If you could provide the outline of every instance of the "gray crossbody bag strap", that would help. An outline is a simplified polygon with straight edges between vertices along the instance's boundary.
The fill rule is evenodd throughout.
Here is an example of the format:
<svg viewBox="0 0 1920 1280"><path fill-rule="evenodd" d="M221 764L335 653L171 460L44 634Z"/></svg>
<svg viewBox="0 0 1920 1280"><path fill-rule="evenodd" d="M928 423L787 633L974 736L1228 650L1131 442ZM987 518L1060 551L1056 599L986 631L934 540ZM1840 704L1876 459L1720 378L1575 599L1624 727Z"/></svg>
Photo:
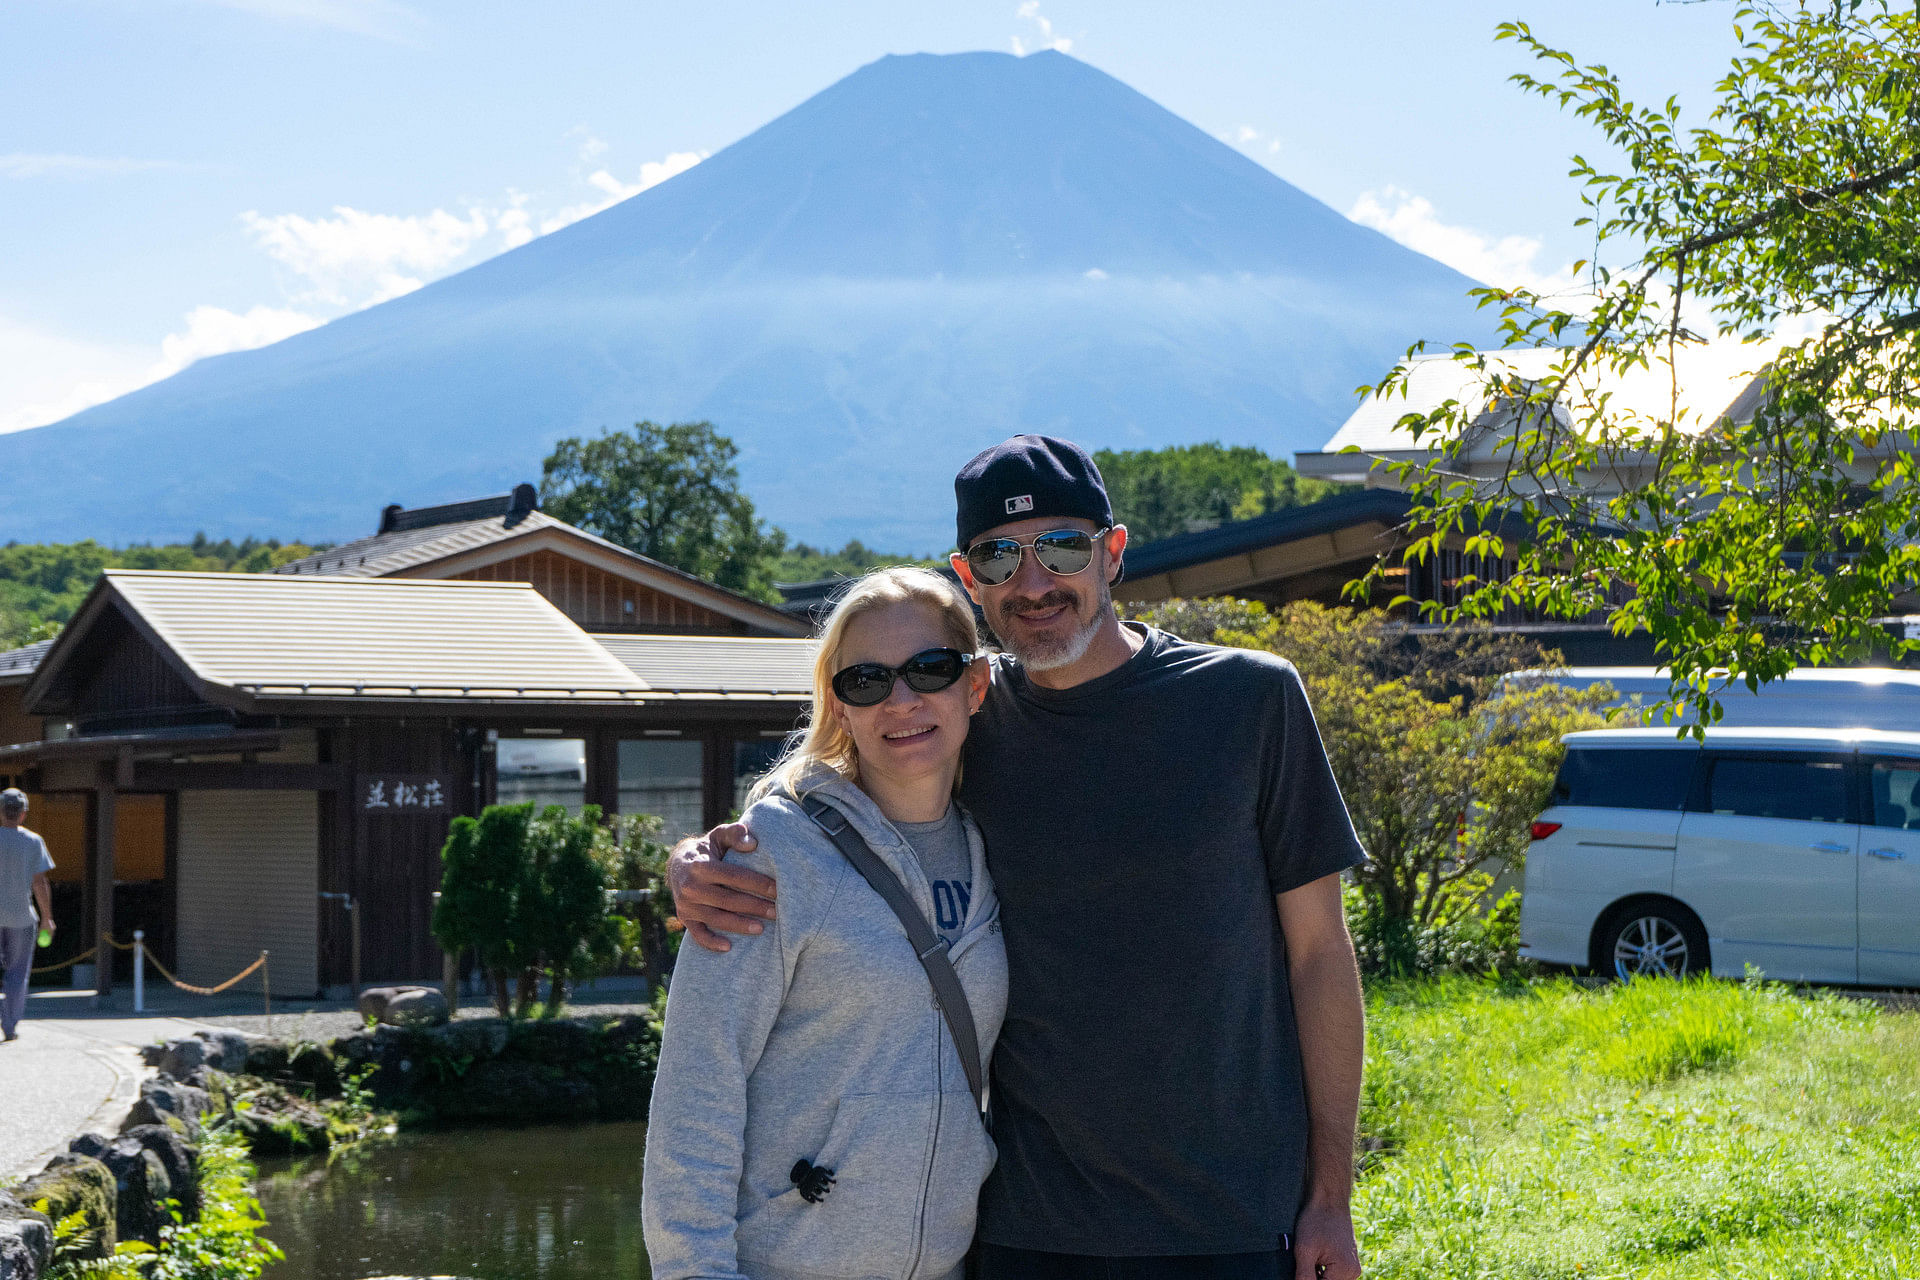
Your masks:
<svg viewBox="0 0 1920 1280"><path fill-rule="evenodd" d="M986 1112L985 1079L971 1007L947 953L947 944L934 930L901 881L832 804L811 795L803 801L803 810L827 835L900 920L930 982L935 999L957 1049L970 1089L983 1116Z"/></svg>

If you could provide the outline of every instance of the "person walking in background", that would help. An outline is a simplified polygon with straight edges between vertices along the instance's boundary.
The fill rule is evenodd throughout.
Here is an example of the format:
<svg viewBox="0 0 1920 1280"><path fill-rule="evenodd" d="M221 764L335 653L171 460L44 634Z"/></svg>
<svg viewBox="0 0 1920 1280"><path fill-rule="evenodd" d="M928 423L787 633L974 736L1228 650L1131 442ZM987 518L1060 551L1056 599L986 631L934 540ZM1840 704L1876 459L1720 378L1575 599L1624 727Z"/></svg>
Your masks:
<svg viewBox="0 0 1920 1280"><path fill-rule="evenodd" d="M23 826L28 807L27 795L16 788L0 791L0 972L0 1030L8 1043L18 1038L17 1025L24 1011L37 934L43 928L50 936L55 928L47 874L55 865L41 837Z"/></svg>

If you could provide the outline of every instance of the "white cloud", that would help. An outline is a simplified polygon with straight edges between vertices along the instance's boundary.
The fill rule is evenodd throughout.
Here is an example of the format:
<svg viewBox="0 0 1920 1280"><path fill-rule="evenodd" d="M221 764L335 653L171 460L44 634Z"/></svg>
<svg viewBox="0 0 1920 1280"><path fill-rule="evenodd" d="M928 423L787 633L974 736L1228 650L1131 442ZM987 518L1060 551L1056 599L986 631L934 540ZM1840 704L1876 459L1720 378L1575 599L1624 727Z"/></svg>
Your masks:
<svg viewBox="0 0 1920 1280"><path fill-rule="evenodd" d="M1249 124L1242 124L1229 133L1217 135L1221 140L1257 158L1278 156L1282 149L1282 144L1278 136L1263 131Z"/></svg>
<svg viewBox="0 0 1920 1280"><path fill-rule="evenodd" d="M183 369L201 358L264 346L319 326L323 321L317 317L289 309L255 306L243 314L204 304L186 314L187 329L167 336L161 343L161 360L149 368L147 381L157 381Z"/></svg>
<svg viewBox="0 0 1920 1280"><path fill-rule="evenodd" d="M588 199L556 207L511 188L497 204L473 204L459 214L440 208L418 215L381 214L337 205L328 217L245 212L240 221L259 247L288 272L285 305L257 305L241 312L203 304L185 313L182 326L153 346L89 343L0 318L0 433L44 425L171 375L208 356L267 345L319 325L344 312L374 305L609 207L698 165L709 153L688 151L643 163L631 181L602 165L580 179L592 194ZM582 166L600 158L609 148L589 135L579 148ZM31 176L1 164L0 177Z"/></svg>
<svg viewBox="0 0 1920 1280"><path fill-rule="evenodd" d="M387 300L420 287L427 276L437 276L461 260L495 229L488 211L472 208L464 218L440 209L416 216L371 213L336 205L333 218L307 218L297 214L265 216L250 210L240 219L270 257L305 280L310 287L295 300L364 306Z"/></svg>
<svg viewBox="0 0 1920 1280"><path fill-rule="evenodd" d="M671 153L662 160L643 163L635 181L626 182L604 167L587 175L586 181L600 193L599 197L561 208L540 221L540 232L545 234L597 213L694 167L709 155L707 151ZM583 159L599 154L583 146ZM589 139L588 147L605 148L596 139Z"/></svg>
<svg viewBox="0 0 1920 1280"><path fill-rule="evenodd" d="M0 316L0 432L11 432L57 420L140 385L144 368L152 354L138 346L88 342Z"/></svg>
<svg viewBox="0 0 1920 1280"><path fill-rule="evenodd" d="M198 306L183 317L185 328L162 339L157 359L152 349L139 345L90 343L0 316L0 434L52 423L176 373L202 357L261 346L317 326L321 319L290 310L258 306L242 314L211 306Z"/></svg>
<svg viewBox="0 0 1920 1280"><path fill-rule="evenodd" d="M42 177L81 177L104 176L155 170L177 170L189 167L174 161L64 154L14 152L0 154L0 178L27 179Z"/></svg>
<svg viewBox="0 0 1920 1280"><path fill-rule="evenodd" d="M1576 288L1569 265L1547 273L1536 264L1544 245L1539 239L1519 234L1496 238L1473 229L1442 222L1430 201L1393 186L1363 193L1349 212L1350 219L1380 231L1409 248L1433 258L1485 284L1501 287L1526 287L1551 296L1567 294Z"/></svg>
<svg viewBox="0 0 1920 1280"><path fill-rule="evenodd" d="M1010 38L1014 55L1023 56L1029 52L1051 49L1064 53L1070 52L1073 42L1070 38L1057 35L1051 21L1039 12L1039 0L1024 0L1016 11L1016 17L1032 22L1038 30L1038 37L1030 42L1017 35Z"/></svg>
<svg viewBox="0 0 1920 1280"><path fill-rule="evenodd" d="M460 214L442 208L420 215L380 214L337 205L330 216L311 218L295 213L268 215L248 210L240 219L260 247L301 282L289 293L293 302L351 308L371 306L419 288L426 282L602 211L697 165L709 153L688 151L644 163L631 181L602 166L582 179L593 195L541 214L528 194L510 188L499 205L470 205ZM583 160L599 156L607 145L589 137L580 149Z"/></svg>

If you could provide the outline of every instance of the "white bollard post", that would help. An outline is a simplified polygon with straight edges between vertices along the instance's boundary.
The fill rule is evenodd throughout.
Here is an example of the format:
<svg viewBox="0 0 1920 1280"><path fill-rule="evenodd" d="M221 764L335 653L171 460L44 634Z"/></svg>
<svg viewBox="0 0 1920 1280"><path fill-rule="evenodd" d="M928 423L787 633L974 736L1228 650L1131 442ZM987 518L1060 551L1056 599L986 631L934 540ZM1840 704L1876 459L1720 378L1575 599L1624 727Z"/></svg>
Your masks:
<svg viewBox="0 0 1920 1280"><path fill-rule="evenodd" d="M144 1013L144 948L143 944L144 930L136 929L133 933L134 942L133 957L133 1008L136 1013Z"/></svg>

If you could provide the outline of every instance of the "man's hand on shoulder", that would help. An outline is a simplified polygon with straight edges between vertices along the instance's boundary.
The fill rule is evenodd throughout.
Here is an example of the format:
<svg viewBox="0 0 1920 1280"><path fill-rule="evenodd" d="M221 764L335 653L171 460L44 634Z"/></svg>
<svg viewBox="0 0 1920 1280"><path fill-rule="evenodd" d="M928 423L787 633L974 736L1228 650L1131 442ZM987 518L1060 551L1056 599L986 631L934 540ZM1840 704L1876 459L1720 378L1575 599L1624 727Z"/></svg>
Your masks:
<svg viewBox="0 0 1920 1280"><path fill-rule="evenodd" d="M723 934L760 934L764 928L762 921L774 918L776 889L773 879L724 860L729 851L746 852L756 848L754 838L743 823L719 825L702 837L689 837L676 845L668 861L667 878L677 916L685 926L689 939L716 953L728 951L731 945Z"/></svg>

